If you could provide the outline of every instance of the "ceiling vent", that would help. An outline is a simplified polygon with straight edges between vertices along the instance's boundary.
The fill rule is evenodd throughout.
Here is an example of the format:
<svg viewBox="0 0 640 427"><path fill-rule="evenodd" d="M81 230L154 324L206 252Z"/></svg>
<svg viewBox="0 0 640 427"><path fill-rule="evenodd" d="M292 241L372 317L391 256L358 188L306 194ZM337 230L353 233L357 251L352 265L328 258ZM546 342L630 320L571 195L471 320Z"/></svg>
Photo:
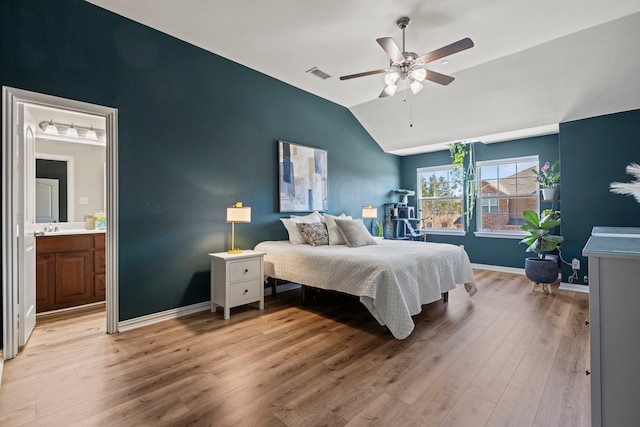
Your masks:
<svg viewBox="0 0 640 427"><path fill-rule="evenodd" d="M316 67L314 67L310 69L305 72L310 73L324 80L332 76L322 71Z"/></svg>

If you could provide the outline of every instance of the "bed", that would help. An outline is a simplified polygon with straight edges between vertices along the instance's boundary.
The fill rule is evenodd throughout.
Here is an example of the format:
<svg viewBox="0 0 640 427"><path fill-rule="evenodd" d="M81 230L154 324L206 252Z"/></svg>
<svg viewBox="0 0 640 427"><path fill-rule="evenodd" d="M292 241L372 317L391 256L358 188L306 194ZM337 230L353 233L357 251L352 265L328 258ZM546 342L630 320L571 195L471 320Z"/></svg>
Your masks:
<svg viewBox="0 0 640 427"><path fill-rule="evenodd" d="M317 288L336 291L357 296L380 324L387 327L395 338L404 339L410 335L415 326L411 316L421 313L421 306L436 301L459 284L464 284L470 296L476 292L473 273L468 256L463 248L450 244L376 239L377 244L358 247L339 245L312 246L301 244L293 244L289 241L268 241L257 244L255 250L266 253L264 270L266 276Z"/></svg>

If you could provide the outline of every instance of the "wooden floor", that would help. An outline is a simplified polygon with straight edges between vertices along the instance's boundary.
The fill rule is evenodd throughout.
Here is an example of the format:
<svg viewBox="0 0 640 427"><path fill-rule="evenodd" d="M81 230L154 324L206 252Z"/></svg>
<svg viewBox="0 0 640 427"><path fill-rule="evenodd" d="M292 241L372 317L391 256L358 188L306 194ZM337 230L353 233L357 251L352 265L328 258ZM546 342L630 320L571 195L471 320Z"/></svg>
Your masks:
<svg viewBox="0 0 640 427"><path fill-rule="evenodd" d="M387 334L356 300L336 295L321 295L307 308L299 307L299 289L266 298L264 312L249 306L233 308L231 319L224 322L220 309L216 314L205 312L114 335L106 335L104 311L93 309L74 317L64 315L40 320L30 341L17 358L5 362L0 398L0 425L165 426L486 426L590 426L588 362L588 295L556 290L550 296L538 291L532 292L524 276L476 270L478 293L469 299L461 286L450 294L449 304L438 302L427 306L415 319L416 327L410 338L400 341Z"/></svg>

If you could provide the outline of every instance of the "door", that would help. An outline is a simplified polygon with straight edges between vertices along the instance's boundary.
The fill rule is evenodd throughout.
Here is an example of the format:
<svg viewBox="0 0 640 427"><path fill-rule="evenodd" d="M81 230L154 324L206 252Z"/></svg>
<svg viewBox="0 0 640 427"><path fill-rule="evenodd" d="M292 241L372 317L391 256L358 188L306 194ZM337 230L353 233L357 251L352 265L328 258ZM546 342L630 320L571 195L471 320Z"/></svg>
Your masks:
<svg viewBox="0 0 640 427"><path fill-rule="evenodd" d="M59 179L41 178L36 178L36 222L38 223L59 222Z"/></svg>
<svg viewBox="0 0 640 427"><path fill-rule="evenodd" d="M19 257L18 268L19 291L18 296L19 314L18 327L19 347L26 344L35 326L36 318L36 285L35 280L36 274L35 203L35 180L36 176L35 165L35 122L23 104L19 104L18 109L17 138L16 138L18 158L17 164L18 172L16 176L21 178L20 190L21 195L18 210L18 252L24 256Z"/></svg>

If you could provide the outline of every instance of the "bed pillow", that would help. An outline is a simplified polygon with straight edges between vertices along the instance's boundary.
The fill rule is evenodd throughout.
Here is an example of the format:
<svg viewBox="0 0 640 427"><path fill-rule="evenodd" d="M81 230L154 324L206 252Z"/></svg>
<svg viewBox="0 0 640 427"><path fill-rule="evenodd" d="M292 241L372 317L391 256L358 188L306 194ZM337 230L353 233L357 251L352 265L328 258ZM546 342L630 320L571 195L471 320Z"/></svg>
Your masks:
<svg viewBox="0 0 640 427"><path fill-rule="evenodd" d="M329 238L329 245L342 245L347 244L339 228L335 222L335 219L352 219L352 217L344 214L337 216L327 214L323 214L327 227Z"/></svg>
<svg viewBox="0 0 640 427"><path fill-rule="evenodd" d="M298 229L296 224L299 223L322 222L322 216L318 212L314 212L310 214L305 216L299 216L291 215L291 218L280 218L288 233L290 243L295 244L307 244L307 242Z"/></svg>
<svg viewBox="0 0 640 427"><path fill-rule="evenodd" d="M342 233L348 247L359 247L369 245L377 245L377 244L373 237L366 228L361 220L335 219L337 225Z"/></svg>
<svg viewBox="0 0 640 427"><path fill-rule="evenodd" d="M325 223L317 222L313 222L311 223L297 223L296 225L300 232L303 237L309 245L314 246L320 246L329 244L329 237L327 229Z"/></svg>

